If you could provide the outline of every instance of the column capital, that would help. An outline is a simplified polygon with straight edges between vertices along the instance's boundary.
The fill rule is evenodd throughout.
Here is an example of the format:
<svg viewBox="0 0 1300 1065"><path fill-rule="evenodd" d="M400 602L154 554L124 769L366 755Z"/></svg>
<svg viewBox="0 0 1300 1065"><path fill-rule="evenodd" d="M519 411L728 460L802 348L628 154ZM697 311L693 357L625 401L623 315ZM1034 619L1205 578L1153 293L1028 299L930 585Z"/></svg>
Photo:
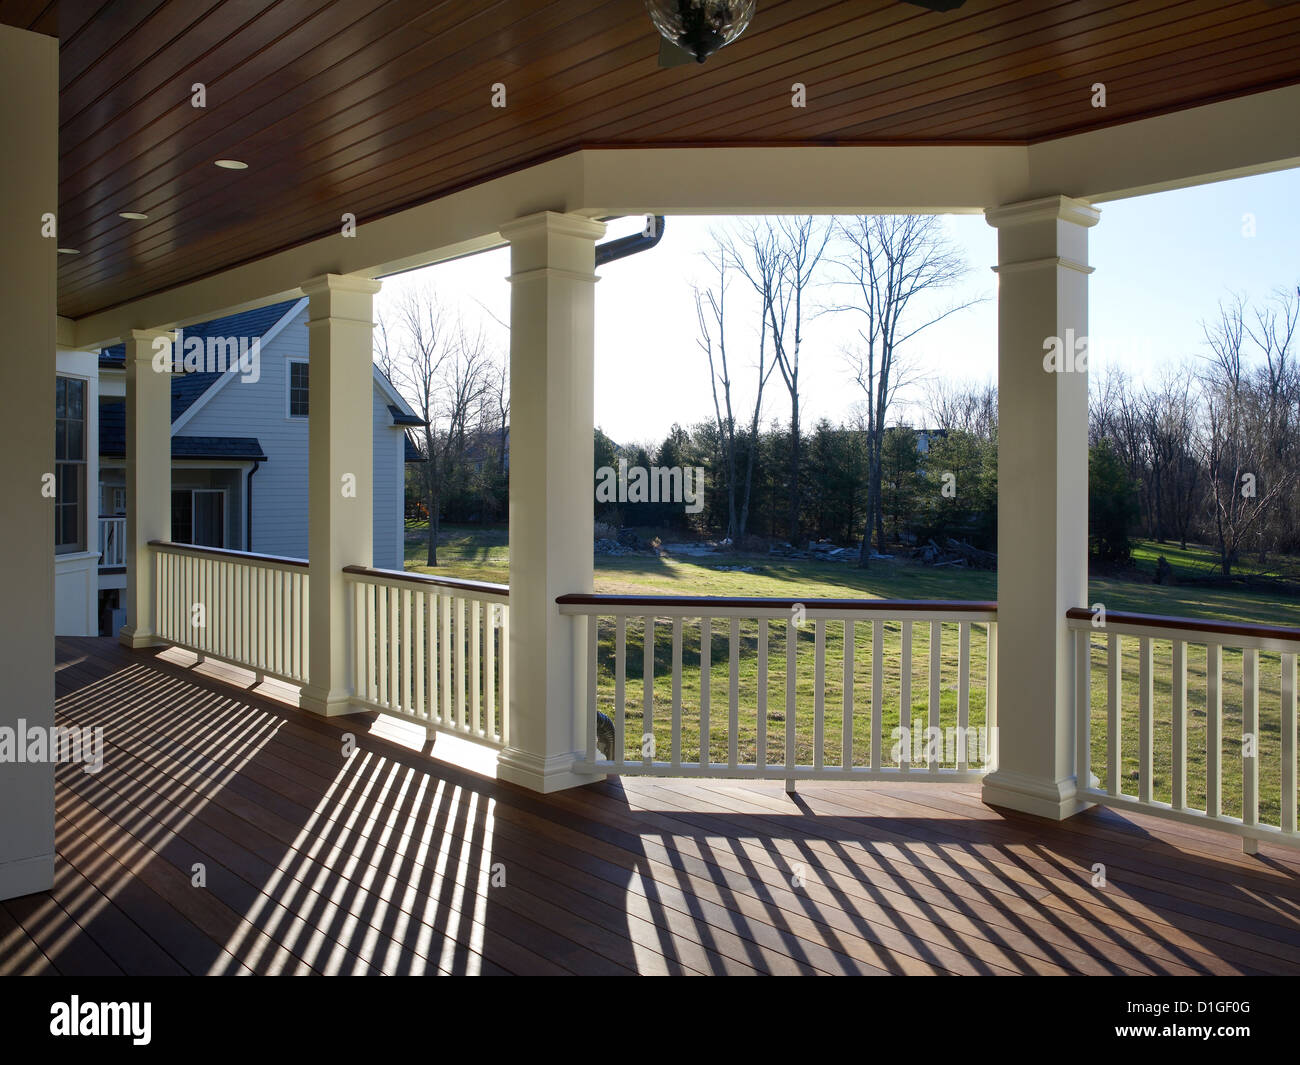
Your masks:
<svg viewBox="0 0 1300 1065"><path fill-rule="evenodd" d="M304 294L310 297L319 293L330 292L341 292L374 295L380 291L382 284L381 280L352 275L346 275L327 273L303 281L300 286Z"/></svg>
<svg viewBox="0 0 1300 1065"><path fill-rule="evenodd" d="M545 211L512 220L501 225L498 232L504 239L512 243L520 239L541 234L582 238L595 242L605 235L606 227L604 223L582 215Z"/></svg>
<svg viewBox="0 0 1300 1065"><path fill-rule="evenodd" d="M1095 226L1100 218L1100 211L1086 202L1061 195L1057 195L985 209L986 222L995 229L1056 220L1066 221L1085 227Z"/></svg>
<svg viewBox="0 0 1300 1065"><path fill-rule="evenodd" d="M151 344L156 338L163 337L171 340L175 340L175 329L131 329L123 337L124 343L134 342L145 344Z"/></svg>

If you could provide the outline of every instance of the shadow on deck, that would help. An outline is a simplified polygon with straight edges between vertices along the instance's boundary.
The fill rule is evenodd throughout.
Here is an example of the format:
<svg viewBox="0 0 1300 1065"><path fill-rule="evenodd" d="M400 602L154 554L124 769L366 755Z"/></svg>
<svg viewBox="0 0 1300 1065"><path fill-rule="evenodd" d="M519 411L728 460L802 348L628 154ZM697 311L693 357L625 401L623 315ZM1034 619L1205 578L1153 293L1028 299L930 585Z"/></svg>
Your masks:
<svg viewBox="0 0 1300 1065"><path fill-rule="evenodd" d="M79 974L293 972L352 973L1216 973L1300 973L1300 856L1267 847L1247 858L1236 839L1198 828L1093 810L1060 825L983 806L976 785L810 784L788 797L778 783L626 779L545 797L433 761L393 720L369 714L325 721L288 707L274 684L251 692L155 653L129 652L110 640L58 640L58 722L105 729L105 765L97 775L71 764L58 767L56 889L0 904L0 971ZM1095 863L1106 868L1106 886L1093 887Z"/></svg>

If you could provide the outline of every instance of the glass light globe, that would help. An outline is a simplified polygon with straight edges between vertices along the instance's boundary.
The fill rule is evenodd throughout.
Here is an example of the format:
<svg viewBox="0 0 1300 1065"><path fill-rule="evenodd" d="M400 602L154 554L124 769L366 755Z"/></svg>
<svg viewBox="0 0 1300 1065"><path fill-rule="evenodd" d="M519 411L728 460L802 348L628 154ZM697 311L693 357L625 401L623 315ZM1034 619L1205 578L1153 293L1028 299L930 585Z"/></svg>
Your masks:
<svg viewBox="0 0 1300 1065"><path fill-rule="evenodd" d="M707 57L734 40L745 30L754 15L757 0L646 0L646 7L656 28L665 39L694 56L702 64Z"/></svg>

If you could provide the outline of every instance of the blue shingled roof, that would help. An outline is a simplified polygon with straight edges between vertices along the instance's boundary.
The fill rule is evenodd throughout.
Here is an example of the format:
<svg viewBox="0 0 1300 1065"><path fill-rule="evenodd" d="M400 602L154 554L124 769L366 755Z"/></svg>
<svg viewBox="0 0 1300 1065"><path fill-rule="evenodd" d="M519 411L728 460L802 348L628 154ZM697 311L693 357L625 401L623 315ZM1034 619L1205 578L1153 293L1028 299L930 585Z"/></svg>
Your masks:
<svg viewBox="0 0 1300 1065"><path fill-rule="evenodd" d="M183 328L183 338L199 337L205 341L210 337L246 337L250 340L264 336L298 301L289 300L283 302L189 326ZM172 377L171 418L174 423L223 374L217 373L189 373ZM100 352L100 363L104 365L124 365L125 345L117 345Z"/></svg>
<svg viewBox="0 0 1300 1065"><path fill-rule="evenodd" d="M173 436L171 443L173 459L192 459L213 458L266 461L266 455L255 437ZM110 457L125 457L125 401L120 399L101 400L99 407L99 425L100 455Z"/></svg>

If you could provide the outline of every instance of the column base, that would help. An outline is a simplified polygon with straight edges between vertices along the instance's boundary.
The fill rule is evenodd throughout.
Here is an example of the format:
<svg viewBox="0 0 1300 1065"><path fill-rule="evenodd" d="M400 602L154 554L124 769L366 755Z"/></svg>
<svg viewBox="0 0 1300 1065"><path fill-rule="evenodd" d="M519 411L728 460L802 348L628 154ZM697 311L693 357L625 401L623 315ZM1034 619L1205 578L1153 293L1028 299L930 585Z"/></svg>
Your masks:
<svg viewBox="0 0 1300 1065"><path fill-rule="evenodd" d="M55 855L52 853L33 857L0 863L0 900L15 898L31 894L50 891L53 887Z"/></svg>
<svg viewBox="0 0 1300 1065"><path fill-rule="evenodd" d="M1078 796L1074 776L1056 781L999 770L983 778L981 799L986 805L1014 810L1054 820L1063 820L1094 805Z"/></svg>
<svg viewBox="0 0 1300 1065"><path fill-rule="evenodd" d="M119 643L129 648L136 649L159 646L166 646L167 642L149 630L136 630L128 625L123 627L119 630L118 637Z"/></svg>
<svg viewBox="0 0 1300 1065"><path fill-rule="evenodd" d="M582 757L578 752L543 758L523 749L511 747L502 751L499 757L497 769L499 778L541 793L549 793L605 780L607 773L580 773L574 771L573 764Z"/></svg>
<svg viewBox="0 0 1300 1065"><path fill-rule="evenodd" d="M363 712L368 709L354 701L352 695L345 691L327 691L307 685L300 690L299 701L299 709L325 717L331 717Z"/></svg>

